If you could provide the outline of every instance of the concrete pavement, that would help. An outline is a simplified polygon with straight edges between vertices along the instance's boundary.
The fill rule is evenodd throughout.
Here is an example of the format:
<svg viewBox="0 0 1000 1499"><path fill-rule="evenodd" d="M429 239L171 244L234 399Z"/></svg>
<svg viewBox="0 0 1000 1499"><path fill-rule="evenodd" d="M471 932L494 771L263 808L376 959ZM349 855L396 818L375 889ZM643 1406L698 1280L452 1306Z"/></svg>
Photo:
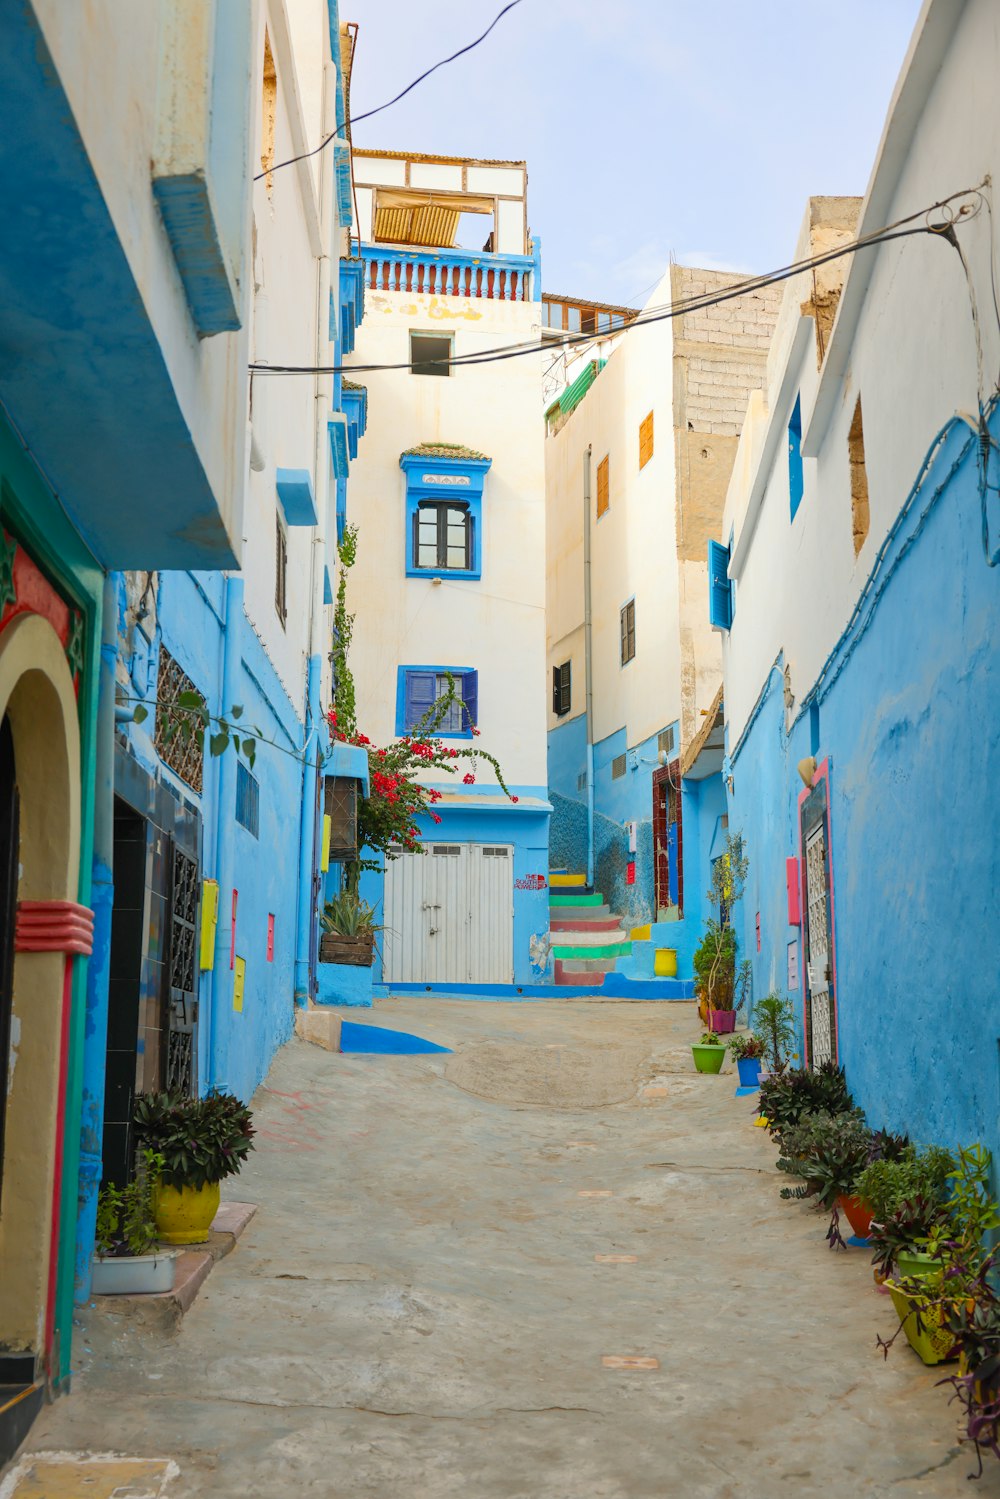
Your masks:
<svg viewBox="0 0 1000 1499"><path fill-rule="evenodd" d="M407 997L349 1017L415 1032L454 1048L453 1056L336 1056L295 1039L281 1052L257 1097L258 1149L230 1194L261 1205L234 1254L218 1265L176 1336L163 1338L86 1314L72 1396L43 1413L29 1440L29 1451L112 1452L176 1465L147 1493L166 1499L308 1496L320 1499L770 1499L779 1495L950 1496L970 1493L966 1475L975 1465L935 1377L900 1343L885 1364L874 1339L895 1326L888 1298L875 1294L867 1252L830 1253L821 1220L804 1205L779 1202L773 1150L729 1071L715 1078L694 1075L688 1045L699 1034L693 1005L620 1002L498 1003ZM42 1475L16 1499L72 1494ZM1000 1463L994 1465L975 1492L1000 1495Z"/></svg>

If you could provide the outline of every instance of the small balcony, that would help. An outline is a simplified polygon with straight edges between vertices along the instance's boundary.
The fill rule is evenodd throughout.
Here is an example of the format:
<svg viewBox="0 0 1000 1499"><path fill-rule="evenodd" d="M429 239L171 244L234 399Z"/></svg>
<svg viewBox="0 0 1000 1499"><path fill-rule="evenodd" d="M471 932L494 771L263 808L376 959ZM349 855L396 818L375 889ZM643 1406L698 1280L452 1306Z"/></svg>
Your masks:
<svg viewBox="0 0 1000 1499"><path fill-rule="evenodd" d="M477 253L461 249L432 249L364 243L361 248L365 269L365 284L373 291L387 291L418 295L429 295L524 302L538 300L538 256L491 253Z"/></svg>

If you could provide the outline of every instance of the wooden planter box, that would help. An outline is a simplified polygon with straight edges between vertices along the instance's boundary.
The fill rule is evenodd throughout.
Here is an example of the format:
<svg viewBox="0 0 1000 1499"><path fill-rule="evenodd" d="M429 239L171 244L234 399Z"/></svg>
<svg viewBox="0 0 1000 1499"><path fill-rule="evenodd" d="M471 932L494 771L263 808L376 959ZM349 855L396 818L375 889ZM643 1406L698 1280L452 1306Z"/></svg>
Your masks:
<svg viewBox="0 0 1000 1499"><path fill-rule="evenodd" d="M333 963L354 966L371 966L373 961L374 935L343 936L335 934L323 933L320 938L319 959L321 963Z"/></svg>

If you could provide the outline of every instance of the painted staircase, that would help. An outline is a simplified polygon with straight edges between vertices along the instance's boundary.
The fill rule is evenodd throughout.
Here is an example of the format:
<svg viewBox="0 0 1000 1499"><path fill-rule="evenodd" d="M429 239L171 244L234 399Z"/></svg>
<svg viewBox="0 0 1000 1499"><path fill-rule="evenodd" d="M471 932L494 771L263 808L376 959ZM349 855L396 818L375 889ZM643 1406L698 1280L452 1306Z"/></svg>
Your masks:
<svg viewBox="0 0 1000 1499"><path fill-rule="evenodd" d="M648 959L648 975L634 959L633 938L601 894L588 888L585 875L554 869L550 873L550 936L555 985L581 992L623 997L670 999L690 998L693 991L690 981L659 979L652 974L652 955ZM635 949L650 948L651 944L635 942Z"/></svg>

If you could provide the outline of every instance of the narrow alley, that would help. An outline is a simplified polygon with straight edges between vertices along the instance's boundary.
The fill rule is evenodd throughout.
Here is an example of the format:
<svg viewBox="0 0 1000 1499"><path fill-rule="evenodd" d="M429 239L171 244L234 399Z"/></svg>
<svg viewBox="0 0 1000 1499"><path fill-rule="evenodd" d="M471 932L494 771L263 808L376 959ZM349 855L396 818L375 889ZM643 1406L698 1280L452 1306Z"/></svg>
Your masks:
<svg viewBox="0 0 1000 1499"><path fill-rule="evenodd" d="M781 1203L768 1135L754 1126L755 1099L734 1097L734 1072L703 1078L689 1069L693 1006L621 1002L505 1003L409 998L379 1004L365 1021L412 1031L453 1049L452 1054L398 1057L331 1054L296 1039L280 1052L256 1098L259 1145L232 1195L262 1204L234 1253L220 1263L172 1340L127 1331L116 1315L84 1309L75 1348L74 1396L45 1409L32 1432L32 1456L90 1448L98 1431L105 1450L176 1463L165 1499L295 1496L439 1499L764 1499L825 1494L952 1496L967 1493L972 1448L961 1449L935 1373L898 1347L884 1362L874 1340L895 1325L888 1298L874 1294L869 1251L827 1252L823 1219L801 1203ZM53 1485L37 1493L80 1495L94 1490ZM997 1493L992 1472L975 1492Z"/></svg>

